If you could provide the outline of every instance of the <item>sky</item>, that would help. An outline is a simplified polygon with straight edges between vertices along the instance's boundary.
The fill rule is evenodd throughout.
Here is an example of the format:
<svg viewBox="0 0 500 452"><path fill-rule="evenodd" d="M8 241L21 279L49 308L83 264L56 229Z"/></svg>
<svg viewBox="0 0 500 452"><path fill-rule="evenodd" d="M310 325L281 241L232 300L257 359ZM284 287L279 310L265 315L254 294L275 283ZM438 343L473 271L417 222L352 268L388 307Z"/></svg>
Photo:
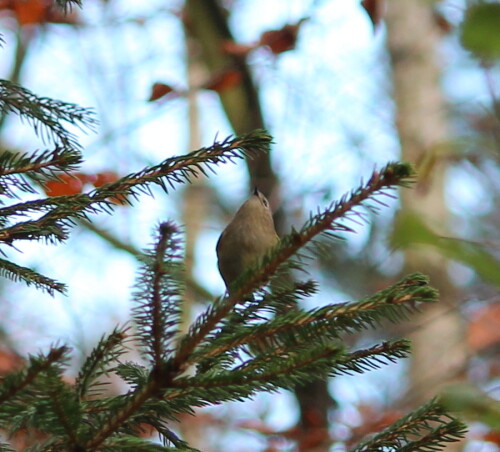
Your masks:
<svg viewBox="0 0 500 452"><path fill-rule="evenodd" d="M273 166L284 182L284 201L296 209L310 209L328 203L357 184L362 176L368 176L376 163L381 165L396 155L397 143L389 131L390 113L370 112L377 89L365 74L382 56L382 32L374 34L369 20L355 1L329 1L313 9L313 1L242 2L232 20L235 33L242 42L254 42L264 30L274 29L314 13L302 29L297 50L275 57L264 51L256 51L252 58L270 130L274 137ZM109 170L125 174L187 151L188 133L186 123L187 107L183 98L157 105L146 102L153 82L162 81L181 87L186 87L182 30L177 13L179 2L148 2L145 10L134 2L120 1L109 2L87 1L81 15L85 25L76 29L63 25L50 25L33 40L21 83L38 94L94 108L100 123L98 133L80 134L85 162L81 169L89 173ZM7 288L13 297L24 297L24 303L12 310L13 324L29 322L34 328L13 330L16 341L31 350L34 344L45 346L56 339L73 340L73 331L81 329L78 341L84 343L99 336L113 324L127 319L137 263L123 252L113 250L99 238L77 228L66 245L19 244L22 254L12 253L12 258L69 284L68 296L51 297L18 285ZM101 226L112 230L141 249L149 244L151 233L158 222L170 218L179 219L177 202L157 191L154 198L142 197L134 208L119 207L111 217L101 216L95 220ZM210 218L197 250L199 278L214 293L221 293L224 288L215 266L215 244L223 225ZM247 175L244 163L220 167L210 182L226 199L230 209L235 210L247 197ZM232 133L214 92L201 92L198 100L202 125L202 144L207 145ZM32 149L43 145L26 127L12 119L5 134L11 148ZM0 75L8 75L14 45L11 20L0 21L6 40ZM376 158L367 158L366 151L375 145L381 152ZM363 233L361 229L353 241L363 242ZM345 106L349 105L348 114L338 114ZM352 153L352 141L357 141L357 148ZM346 137L345 130L359 136ZM39 330L46 331L40 343ZM357 119L361 114L367 118L360 123ZM322 171L326 163L333 171ZM266 16L257 14L264 7ZM383 69L375 68L380 78ZM155 13L160 7L165 13Z"/></svg>
<svg viewBox="0 0 500 452"><path fill-rule="evenodd" d="M250 59L260 91L268 127L274 137L273 166L283 183L283 200L291 210L307 212L327 204L353 188L375 168L397 158L399 147L393 131L394 121L384 44L384 26L376 31L356 0L239 0L232 21L233 32L241 43L255 42L264 30L275 29L304 17L310 17L301 29L297 49L275 57L263 50L255 51ZM50 25L33 39L21 82L35 93L94 108L100 123L99 132L80 135L85 161L82 170L90 173L111 170L123 175L188 151L187 104L184 98L155 103L147 103L152 84L159 81L186 89L183 32L178 12L181 1L147 1L116 0L109 2L86 0L81 15L84 26ZM2 304L0 313L14 342L23 353L44 349L57 340L68 343L84 354L102 334L129 319L132 289L138 265L133 257L110 247L97 236L76 228L65 245L19 244L20 253L9 251L9 257L19 264L29 266L68 284L68 296L50 296L18 284L4 284L2 297L10 302ZM133 208L119 206L113 215L96 217L95 222L141 249L149 245L155 225L170 218L179 220L179 190L168 195L156 190L154 198L143 195ZM346 406L361 399L383 404L389 394L372 390L383 380L394 390L404 364L353 379L335 378L335 392L342 392ZM216 268L215 243L224 226L215 216L208 218L197 247L195 271L201 283L211 292L219 296L225 290ZM247 197L247 173L243 162L220 167L208 183L223 196L228 208L234 211ZM214 92L203 91L198 96L203 145L210 145L216 136L223 138L232 133ZM14 119L4 132L9 147L26 151L44 145ZM15 47L12 20L0 17L0 30L4 35L0 72L2 79L9 73ZM279 429L290 425L296 413L294 402L286 395L279 399L282 409L268 412L268 419ZM463 86L458 95L465 99L482 86L479 78L472 88L471 77L479 77L471 67L469 75L447 75L445 86ZM468 190L451 195L456 215L478 201ZM346 245L359 250L367 241L367 229L359 228ZM325 295L329 303L345 301L345 294L330 291ZM356 413L346 411L346 422L356 422ZM448 2L455 13L460 2ZM295 227L300 226L303 217L297 216ZM271 403L260 400L260 409ZM479 183L475 191L484 193Z"/></svg>

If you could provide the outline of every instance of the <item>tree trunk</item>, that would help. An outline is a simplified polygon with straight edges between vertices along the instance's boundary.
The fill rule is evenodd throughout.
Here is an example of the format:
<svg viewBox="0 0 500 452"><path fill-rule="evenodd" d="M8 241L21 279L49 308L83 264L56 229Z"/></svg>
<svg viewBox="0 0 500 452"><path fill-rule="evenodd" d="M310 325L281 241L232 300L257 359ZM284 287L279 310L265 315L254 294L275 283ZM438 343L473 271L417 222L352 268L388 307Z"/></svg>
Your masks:
<svg viewBox="0 0 500 452"><path fill-rule="evenodd" d="M243 58L229 54L223 50L224 41L233 40L227 21L227 16L217 0L186 0L186 28L198 42L201 54L210 72L214 75L223 73L229 69L238 71L241 76L241 82L218 92L224 111L236 134L241 134L265 127L257 91L252 79L250 71ZM328 434L328 412L333 403L328 392L326 380L302 386L296 391L300 412L300 419L298 424L302 434L298 436L308 441L299 441L298 447L301 452L321 452L329 450L324 436ZM279 181L272 168L269 154L260 154L256 157L247 159L247 163L250 179L250 188L257 186L270 200L272 205L279 204ZM278 235L285 233L285 212L281 209L273 215Z"/></svg>
<svg viewBox="0 0 500 452"><path fill-rule="evenodd" d="M447 110L440 82L441 71L438 52L440 36L433 14L432 3L420 0L393 0L388 2L386 19L387 29L387 45L391 60L394 96L396 111L396 123L401 145L402 159L416 164L417 169L426 168L431 169L420 177L415 189L402 192L402 211L413 213L439 234L448 235L449 214L444 197L444 185L446 162L439 153L449 138L449 126L447 120ZM434 250L421 247L405 251L406 269L422 271L430 276L432 285L440 290L440 302L428 308L418 317L410 335L413 345L412 363L410 373L410 398L412 403L422 403L437 393L443 385L459 377L467 359L462 321L457 306L459 295L449 278L446 259ZM459 450L455 444L446 450Z"/></svg>

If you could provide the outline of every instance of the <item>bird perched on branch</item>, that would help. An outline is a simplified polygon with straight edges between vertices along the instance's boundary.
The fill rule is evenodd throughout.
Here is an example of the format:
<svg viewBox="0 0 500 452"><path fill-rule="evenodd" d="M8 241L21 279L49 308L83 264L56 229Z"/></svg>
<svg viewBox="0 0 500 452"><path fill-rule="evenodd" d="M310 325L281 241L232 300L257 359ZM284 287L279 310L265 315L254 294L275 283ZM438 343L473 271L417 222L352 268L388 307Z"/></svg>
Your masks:
<svg viewBox="0 0 500 452"><path fill-rule="evenodd" d="M218 267L229 294L233 282L246 270L256 263L273 247L278 243L279 239L275 229L274 223L268 200L256 187L251 197L239 208L234 217L224 230L219 238L216 248L218 259Z"/></svg>

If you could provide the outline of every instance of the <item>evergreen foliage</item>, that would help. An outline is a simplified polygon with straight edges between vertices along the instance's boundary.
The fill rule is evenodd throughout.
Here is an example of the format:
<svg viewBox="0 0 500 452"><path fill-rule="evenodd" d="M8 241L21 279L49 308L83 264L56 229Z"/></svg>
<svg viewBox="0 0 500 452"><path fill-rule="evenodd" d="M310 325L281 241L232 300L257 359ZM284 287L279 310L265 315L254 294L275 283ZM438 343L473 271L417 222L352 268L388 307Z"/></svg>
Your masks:
<svg viewBox="0 0 500 452"><path fill-rule="evenodd" d="M76 5L76 6L81 7L82 5L82 0L56 0L56 2L57 6L61 8L65 11L66 11Z"/></svg>
<svg viewBox="0 0 500 452"><path fill-rule="evenodd" d="M181 413L192 413L195 408L230 401L242 401L262 391L275 391L332 375L362 373L408 356L411 348L406 340L383 342L366 349L349 350L343 336L377 326L386 320L399 323L423 304L438 300L426 277L416 273L375 294L357 302L326 305L312 310L285 309L318 291L315 282L282 282L275 275L286 266L301 268L300 254L304 249L319 250L319 235L334 239L352 230L348 223L362 217L360 207L375 210L381 196L410 183L414 175L409 164L389 163L360 187L309 218L304 227L285 236L262 261L239 278L231 295L214 300L183 334L180 329L184 285L182 240L177 226L170 220L159 225L151 248L144 253L134 295L133 328L119 327L101 339L85 360L74 383L64 377L72 351L66 346L56 345L44 353L29 357L23 369L6 375L0 383L0 429L5 433L36 432L40 439L25 451L194 451L170 427ZM264 130L230 138L180 157L171 158L86 193L22 201L23 193L39 193L38 187L74 170L81 162L80 146L66 124L92 129L96 122L91 111L72 104L36 96L18 85L0 80L0 113L14 113L24 118L38 133L55 147L29 155L0 151L0 194L4 202L0 210L0 244L11 247L18 241L35 240L64 241L76 219L87 218L90 213L111 212L118 198L131 204L140 193L148 193L152 184L167 191L201 174L208 175L214 166L269 150L271 138ZM433 400L354 449L360 452L383 450L413 451L440 450L444 443L462 438L465 429ZM64 291L65 285L6 259L0 259L0 274L14 280L20 280L50 293ZM122 380L129 389L115 396L105 391L110 374ZM125 352L137 342L145 359L143 363L125 361ZM141 434L147 429L157 432L163 444L153 443ZM0 443L0 451L13 450L7 442ZM63 5L80 2L58 1Z"/></svg>

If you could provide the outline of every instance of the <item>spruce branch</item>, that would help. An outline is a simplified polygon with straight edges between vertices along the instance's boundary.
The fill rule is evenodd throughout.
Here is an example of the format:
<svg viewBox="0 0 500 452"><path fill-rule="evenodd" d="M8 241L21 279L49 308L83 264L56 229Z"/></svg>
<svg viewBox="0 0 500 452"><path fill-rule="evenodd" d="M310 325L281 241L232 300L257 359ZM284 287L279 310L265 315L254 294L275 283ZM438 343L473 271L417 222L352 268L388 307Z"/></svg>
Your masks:
<svg viewBox="0 0 500 452"><path fill-rule="evenodd" d="M23 281L28 286L33 285L37 288L45 291L49 294L53 296L55 291L65 294L66 290L66 285L58 282L35 271L26 267L21 266L6 260L0 258L0 275L14 281Z"/></svg>
<svg viewBox="0 0 500 452"><path fill-rule="evenodd" d="M6 228L0 229L0 242L11 243L16 240L34 240L42 236L48 240L59 241L66 239L67 235L66 228L74 225L76 219L87 219L88 213L111 212L116 205L112 201L117 199L129 201L129 197L135 197L141 192L150 193L150 184L156 184L167 192L169 187L174 188L176 183L184 183L189 181L190 177L196 177L201 174L208 175L208 171L213 171L211 166L232 161L246 156L251 157L260 152L267 152L272 138L263 131L255 131L240 137L228 138L221 142L215 142L212 146L195 151L184 156L169 158L160 164L126 176L113 183L106 184L87 194L81 194L59 197L58 205L38 219L21 222Z"/></svg>
<svg viewBox="0 0 500 452"><path fill-rule="evenodd" d="M104 421L94 433L92 438L87 441L84 445L84 450L90 452L98 450L102 443L115 433L119 428L143 406L148 400L156 395L161 387L160 379L156 378L151 378L144 386L136 388L131 394L127 395L125 402L110 416Z"/></svg>
<svg viewBox="0 0 500 452"><path fill-rule="evenodd" d="M82 365L75 383L75 390L80 400L86 398L87 395L96 396L95 392L90 393L90 391L96 384L96 380L103 375L109 372L109 367L111 363L117 361L125 352L124 342L127 337L127 332L128 328L121 328L117 327L108 336L103 336Z"/></svg>
<svg viewBox="0 0 500 452"><path fill-rule="evenodd" d="M56 196L17 203L0 208L0 225L5 225L5 219L16 216L26 216L32 213L39 213L44 211L48 211L58 206L63 205L68 203L68 198L67 194L62 196Z"/></svg>
<svg viewBox="0 0 500 452"><path fill-rule="evenodd" d="M65 451L65 447L60 439L53 437L36 444L31 447L26 448L23 452L54 452Z"/></svg>
<svg viewBox="0 0 500 452"><path fill-rule="evenodd" d="M440 450L443 443L457 441L464 437L466 429L464 424L449 415L439 402L433 400L407 415L387 428L383 431L357 446L352 452L374 452L382 450L401 452L433 451Z"/></svg>
<svg viewBox="0 0 500 452"><path fill-rule="evenodd" d="M0 404L10 400L34 382L41 373L45 372L54 365L65 363L69 349L65 345L60 347L52 348L46 356L42 355L29 357L29 364L26 369L18 372L13 372L4 377L2 384L0 386Z"/></svg>
<svg viewBox="0 0 500 452"><path fill-rule="evenodd" d="M58 175L62 173L68 173L76 168L82 161L82 157L79 151L56 146L54 150L47 150L40 152L36 152L30 155L4 151L0 155L0 193L12 197L17 197L13 189L13 187L25 192L33 193L36 191L31 184L27 182L26 177L41 184L49 180L59 180Z"/></svg>
<svg viewBox="0 0 500 452"><path fill-rule="evenodd" d="M71 124L83 130L88 129L92 130L97 122L91 109L87 109L74 104L37 96L27 89L7 80L0 80L0 115L4 116L8 113L14 113L27 121L44 141L48 139L58 144L63 148L76 150L80 148L75 136L67 130L63 123Z"/></svg>
<svg viewBox="0 0 500 452"><path fill-rule="evenodd" d="M364 372L408 356L409 346L407 341L386 342L365 350L361 350L351 353L345 353L343 345L338 341L330 341L324 338L322 341L285 348L272 348L236 367L229 369L218 368L214 371L190 377L175 378L162 396L181 412L187 406L203 406L231 400L242 400L253 395L259 391L274 391L281 388L289 389L297 385L327 376Z"/></svg>
<svg viewBox="0 0 500 452"><path fill-rule="evenodd" d="M74 5L75 5L81 8L82 6L82 0L56 0L56 5L60 8L66 13L69 9L70 11Z"/></svg>
<svg viewBox="0 0 500 452"><path fill-rule="evenodd" d="M104 442L100 450L107 452L185 452L194 452L197 450L187 447L168 447L148 442L138 437L127 435L116 437L111 437Z"/></svg>
<svg viewBox="0 0 500 452"><path fill-rule="evenodd" d="M112 369L114 372L128 384L134 388L140 387L146 384L149 378L149 368L134 362L128 361L124 363L119 363L116 367Z"/></svg>
<svg viewBox="0 0 500 452"><path fill-rule="evenodd" d="M184 377L173 380L164 395L165 399L171 401L175 399L187 397L190 405L201 406L231 400L242 400L253 395L258 391L274 391L280 388L291 388L299 384L326 376L339 358L343 356L343 346L339 343L330 342L295 348L294 353L273 356L272 363L269 358L261 356L233 369L208 375L198 375L194 377Z"/></svg>
<svg viewBox="0 0 500 452"><path fill-rule="evenodd" d="M164 358L172 349L172 340L178 332L181 314L180 304L182 299L182 291L180 285L180 278L183 267L179 234L173 222L161 223L158 229L158 237L151 252L147 252L143 258L143 266L134 296L136 306L133 311L133 318L138 328L139 337L144 346L154 366L158 369L162 366Z"/></svg>
<svg viewBox="0 0 500 452"><path fill-rule="evenodd" d="M410 342L406 340L400 340L392 342L384 342L367 349L361 349L345 355L345 358L339 360L336 366L332 371L330 375L334 375L358 373L363 373L370 370L374 370L379 368L383 365L390 363L394 363L400 359L407 358L410 354L411 349Z"/></svg>
<svg viewBox="0 0 500 452"><path fill-rule="evenodd" d="M446 447L446 443L456 442L464 438L467 431L466 425L458 419L453 419L448 422L435 428L418 440L414 440L402 447L396 452L434 452L438 450L442 450Z"/></svg>
<svg viewBox="0 0 500 452"><path fill-rule="evenodd" d="M162 370L165 356L169 350L169 343L177 332L180 316L179 304L180 300L179 273L181 258L177 229L172 222L160 224L159 235L152 251L146 254L142 274L137 285L135 296L137 305L133 314L135 322L138 326L139 336L145 346L153 364L152 376L141 386L137 385L135 390L130 394L116 414L105 423L93 439L89 441L86 447L91 450L99 445L120 426L124 423L161 388L163 374ZM136 369L121 365L117 369L122 375L137 376Z"/></svg>
<svg viewBox="0 0 500 452"><path fill-rule="evenodd" d="M437 298L437 291L428 286L428 278L421 274L413 273L392 286L380 291L374 295L353 303L344 303L326 306L308 311L294 310L257 324L248 324L249 316L244 317L247 322L236 325L231 328L223 328L206 343L200 346L186 362L191 365L196 362L220 355L243 345L262 346L266 347L271 341L273 345L287 343L307 343L325 337L338 338L341 331L350 333L379 325L386 319L395 322L407 319L407 314L415 312L418 308L418 303L427 302L435 302ZM263 302L253 302L249 307L253 310L261 308L274 296L264 297ZM279 291L275 297L275 303L279 303L281 295Z"/></svg>
<svg viewBox="0 0 500 452"><path fill-rule="evenodd" d="M77 396L70 386L62 381L61 369L52 367L47 371L42 384L46 393L36 402L43 406L38 421L40 426L44 426L46 430L60 438L64 438L67 443L73 445L78 445L78 431L82 418L82 410Z"/></svg>
<svg viewBox="0 0 500 452"><path fill-rule="evenodd" d="M281 239L279 244L257 265L247 271L235 282L233 292L226 298L219 298L195 322L191 327L188 333L181 341L175 357L171 361L172 368L184 368L192 353L207 336L217 328L219 324L245 296L266 283L279 268L301 249L310 244L318 234L325 234L331 237L337 232L347 232L352 230L342 222L342 219L355 214L355 209L385 190L392 189L398 186L408 186L413 179L414 173L410 164L402 163L389 163L379 171L375 171L366 184L353 191L348 195L343 196L340 201L334 203L323 211L311 217L300 231L294 231Z"/></svg>
<svg viewBox="0 0 500 452"><path fill-rule="evenodd" d="M215 141L211 147L205 147L182 156L169 158L158 165L147 168L141 171L127 176L115 182L104 185L97 192L108 192L112 195L121 194L128 196L134 196L138 193L135 189L147 193L149 184L157 184L168 194L168 187L174 189L176 184L190 182L190 177L209 176L209 172L215 173L212 165L222 164L246 157L252 158L262 152L268 152L272 137L263 130L256 130L238 137L228 137L221 142Z"/></svg>
<svg viewBox="0 0 500 452"><path fill-rule="evenodd" d="M149 416L145 416L141 419L144 423L153 427L161 436L163 440L163 444L166 445L168 442L177 448L173 450L179 451L179 450L187 452L200 452L199 450L191 447L186 442L182 440L172 431L168 428L165 421L158 416L154 414Z"/></svg>
<svg viewBox="0 0 500 452"><path fill-rule="evenodd" d="M364 349L339 355L335 362L328 371L328 375L332 376L344 374L361 373L379 368L397 360L408 357L410 352L410 345L408 341L402 340L393 342L386 342L374 346L368 349ZM264 363L270 363L272 359L296 353L296 350L307 348L307 344L301 344L291 347L275 347L264 350L262 354L241 365L248 370L259 367ZM341 342L335 341L329 341L323 338L317 343L326 344L332 343L337 345Z"/></svg>

